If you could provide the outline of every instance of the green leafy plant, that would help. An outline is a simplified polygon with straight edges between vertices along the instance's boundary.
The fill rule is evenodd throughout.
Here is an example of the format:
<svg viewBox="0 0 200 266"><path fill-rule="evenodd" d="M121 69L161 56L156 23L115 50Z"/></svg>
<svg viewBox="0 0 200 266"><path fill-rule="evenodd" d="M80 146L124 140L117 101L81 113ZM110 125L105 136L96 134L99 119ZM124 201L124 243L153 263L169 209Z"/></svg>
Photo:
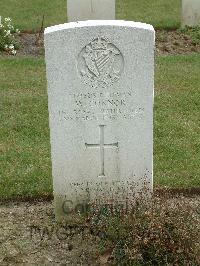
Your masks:
<svg viewBox="0 0 200 266"><path fill-rule="evenodd" d="M191 37L192 39L193 44L197 45L200 44L200 26L192 27L187 26L184 28L179 30L183 33Z"/></svg>
<svg viewBox="0 0 200 266"><path fill-rule="evenodd" d="M11 18L7 17L9 18L5 18L0 25L0 50L5 51L10 54L15 55L17 51L16 51L19 47L19 46L15 38L15 35L13 35L21 32L13 26Z"/></svg>
<svg viewBox="0 0 200 266"><path fill-rule="evenodd" d="M115 265L168 265L199 265L200 259L199 255L200 253L200 233L199 199L187 199L183 197L172 199L174 198L168 196L163 198L155 197L146 201L143 200L133 204L131 209L127 212L122 210L121 214L116 214L116 212L111 212L110 215L100 212L99 215L91 215L89 220L92 222L98 217L99 223L95 226L104 234L99 234L100 240L99 245L101 254L105 250L112 250L111 257Z"/></svg>

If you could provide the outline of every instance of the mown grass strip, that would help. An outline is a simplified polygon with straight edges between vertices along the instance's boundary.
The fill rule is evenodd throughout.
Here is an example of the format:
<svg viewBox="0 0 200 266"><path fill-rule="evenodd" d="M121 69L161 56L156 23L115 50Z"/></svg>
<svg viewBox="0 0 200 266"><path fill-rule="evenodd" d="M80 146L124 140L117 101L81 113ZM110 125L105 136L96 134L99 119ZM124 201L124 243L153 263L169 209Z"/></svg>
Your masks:
<svg viewBox="0 0 200 266"><path fill-rule="evenodd" d="M43 17L44 14L44 27L67 22L67 0L56 0L52 1L36 0L32 1L22 0L2 0L0 3L0 7L1 15L5 17L11 17L16 25L20 30L37 31L41 28ZM116 0L116 18L126 20L139 21L152 24L155 28L166 28L164 29L176 28L180 26L181 14L181 0L139 0Z"/></svg>

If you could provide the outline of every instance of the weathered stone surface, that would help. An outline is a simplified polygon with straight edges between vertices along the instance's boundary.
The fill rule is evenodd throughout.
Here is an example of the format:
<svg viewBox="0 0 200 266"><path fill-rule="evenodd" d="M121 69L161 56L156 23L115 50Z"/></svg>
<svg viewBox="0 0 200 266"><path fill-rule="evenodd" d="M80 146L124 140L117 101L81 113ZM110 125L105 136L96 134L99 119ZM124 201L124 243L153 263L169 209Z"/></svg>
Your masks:
<svg viewBox="0 0 200 266"><path fill-rule="evenodd" d="M196 26L200 25L200 0L182 0L182 27L187 26Z"/></svg>
<svg viewBox="0 0 200 266"><path fill-rule="evenodd" d="M45 31L45 47L48 88L49 109L54 190L57 217L61 217L63 213L63 206L75 206L79 203L98 200L105 201L112 198L119 201L134 197L134 193L140 192L146 181L148 190L152 191L153 129L153 99L154 77L154 28L150 25L139 23L120 21L86 21L88 22L69 23L48 28Z"/></svg>
<svg viewBox="0 0 200 266"><path fill-rule="evenodd" d="M78 21L91 20L110 20L115 19L115 0L67 0L67 10L68 22Z"/></svg>

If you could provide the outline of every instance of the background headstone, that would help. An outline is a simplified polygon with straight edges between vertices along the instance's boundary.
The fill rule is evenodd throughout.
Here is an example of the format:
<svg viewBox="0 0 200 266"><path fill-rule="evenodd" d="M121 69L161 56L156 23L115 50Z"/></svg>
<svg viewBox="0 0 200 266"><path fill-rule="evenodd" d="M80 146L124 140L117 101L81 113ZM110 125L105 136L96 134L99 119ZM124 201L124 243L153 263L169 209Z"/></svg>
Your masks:
<svg viewBox="0 0 200 266"><path fill-rule="evenodd" d="M99 200L103 203L110 199L121 201L133 198L146 184L148 191L152 191L153 131L153 99L154 77L154 28L150 25L139 23L120 21L88 21L76 23L69 23L48 28L45 31L45 48L47 76L52 156L52 164L54 183L54 193L56 209L56 215L58 219L64 215L62 207L64 202L68 202L73 208L80 203Z"/></svg>
<svg viewBox="0 0 200 266"><path fill-rule="evenodd" d="M182 27L187 26L196 26L200 25L200 0L182 0Z"/></svg>
<svg viewBox="0 0 200 266"><path fill-rule="evenodd" d="M91 20L114 20L115 18L115 0L67 0L67 10L68 22L78 21Z"/></svg>

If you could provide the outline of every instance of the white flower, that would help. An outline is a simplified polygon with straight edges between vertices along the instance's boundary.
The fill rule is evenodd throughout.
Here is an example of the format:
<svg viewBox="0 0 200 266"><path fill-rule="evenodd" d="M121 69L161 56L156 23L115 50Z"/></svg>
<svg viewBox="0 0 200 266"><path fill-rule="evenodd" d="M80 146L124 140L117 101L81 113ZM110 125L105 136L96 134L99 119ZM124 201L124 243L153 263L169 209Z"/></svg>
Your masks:
<svg viewBox="0 0 200 266"><path fill-rule="evenodd" d="M11 34L10 30L4 30L5 34L5 37L10 35Z"/></svg>
<svg viewBox="0 0 200 266"><path fill-rule="evenodd" d="M7 49L8 49L8 45L5 45L4 48Z"/></svg>
<svg viewBox="0 0 200 266"><path fill-rule="evenodd" d="M13 29L15 28L10 24L7 24L8 28L12 30Z"/></svg>
<svg viewBox="0 0 200 266"><path fill-rule="evenodd" d="M14 49L14 45L12 44L10 44L9 47L9 49L13 50Z"/></svg>
<svg viewBox="0 0 200 266"><path fill-rule="evenodd" d="M20 30L18 29L15 30L16 33L20 33Z"/></svg>
<svg viewBox="0 0 200 266"><path fill-rule="evenodd" d="M10 22L11 20L11 18L7 17L6 19L5 17L5 22Z"/></svg>
<svg viewBox="0 0 200 266"><path fill-rule="evenodd" d="M16 50L12 50L11 53L11 54L16 55Z"/></svg>

